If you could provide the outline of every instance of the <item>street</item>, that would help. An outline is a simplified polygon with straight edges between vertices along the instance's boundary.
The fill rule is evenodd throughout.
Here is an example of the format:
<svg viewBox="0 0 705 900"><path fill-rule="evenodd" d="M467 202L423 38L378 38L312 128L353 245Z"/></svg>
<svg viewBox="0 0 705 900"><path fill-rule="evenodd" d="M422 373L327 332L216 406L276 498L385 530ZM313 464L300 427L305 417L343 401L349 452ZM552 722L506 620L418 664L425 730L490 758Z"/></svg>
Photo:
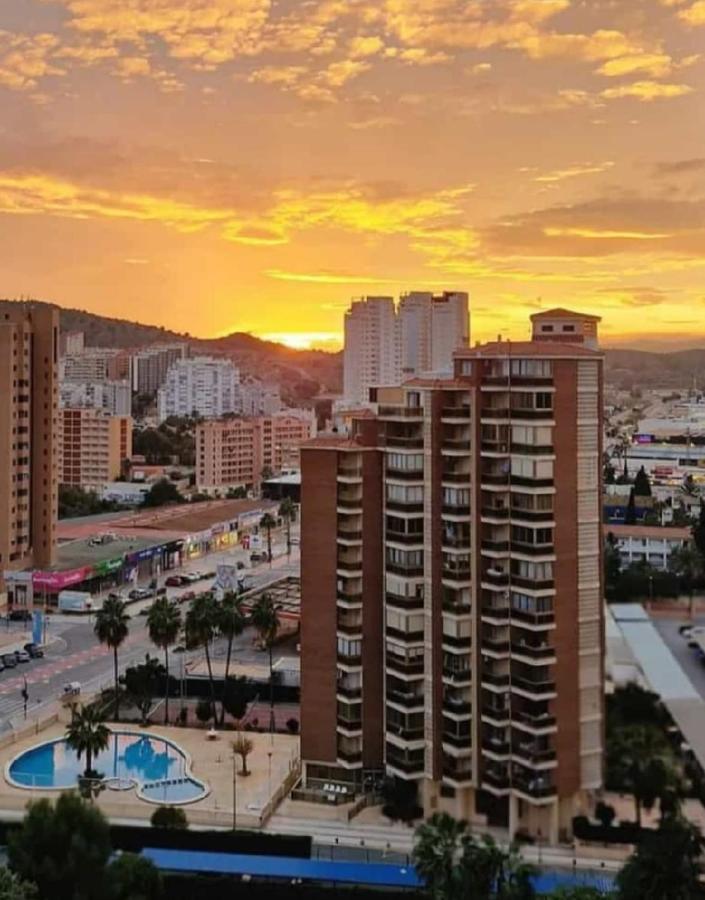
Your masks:
<svg viewBox="0 0 705 900"><path fill-rule="evenodd" d="M24 721L24 701L21 693L26 681L28 691L27 716L31 716L60 698L65 682L78 681L86 691L98 690L113 685L113 652L107 647L98 643L93 631L95 615L81 616L52 613L47 618L47 642L44 659L36 659L0 673L0 733L17 727ZM162 654L149 640L146 624L146 615L139 615L153 603L151 599L127 607L131 618L128 638L119 650L119 668L122 673L127 667L143 660L147 653L161 659ZM273 534L273 563L261 562L244 570L251 579L253 588L262 588L283 577L300 574L298 546L293 546L291 556L287 557L283 536ZM249 554L242 549L230 549L188 562L179 572L214 570L219 563L249 561ZM233 663L265 663L265 654L253 648L253 631L247 628L233 645ZM211 581L204 581L191 585L167 589L167 596L174 599L189 591L202 592L210 587ZM17 634L17 646L31 639L22 623L10 623L9 634ZM224 655L224 641L215 641L214 658ZM200 652L185 653L184 666L199 659ZM181 664L178 657L172 661L172 674L178 677ZM187 602L179 606L184 617L188 608ZM160 587L169 573L165 573L160 578Z"/></svg>

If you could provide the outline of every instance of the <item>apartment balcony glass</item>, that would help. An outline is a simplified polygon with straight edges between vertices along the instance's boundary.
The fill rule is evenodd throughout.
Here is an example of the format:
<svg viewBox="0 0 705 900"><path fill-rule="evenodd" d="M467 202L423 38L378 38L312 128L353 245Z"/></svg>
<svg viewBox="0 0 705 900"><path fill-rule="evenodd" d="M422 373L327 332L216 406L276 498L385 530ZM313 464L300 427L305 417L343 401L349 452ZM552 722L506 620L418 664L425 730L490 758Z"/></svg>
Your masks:
<svg viewBox="0 0 705 900"><path fill-rule="evenodd" d="M414 709L423 708L424 704L424 696L422 691L412 687L406 682L400 679L388 676L386 682L386 701L408 709Z"/></svg>
<svg viewBox="0 0 705 900"><path fill-rule="evenodd" d="M424 769L424 752L422 749L418 750L403 750L393 744L387 743L385 749L385 761L388 766L408 776L415 775L422 776Z"/></svg>
<svg viewBox="0 0 705 900"><path fill-rule="evenodd" d="M422 576L424 572L423 561L423 550L408 550L387 546L385 556L386 571L399 575L407 577L417 577Z"/></svg>
<svg viewBox="0 0 705 900"><path fill-rule="evenodd" d="M445 651L443 653L442 669L443 677L455 683L461 684L468 683L472 680L472 658L470 654L456 653Z"/></svg>
<svg viewBox="0 0 705 900"><path fill-rule="evenodd" d="M411 453L404 453L388 452L386 458L386 475L391 478L402 480L422 480L424 472L424 463L423 454Z"/></svg>
<svg viewBox="0 0 705 900"><path fill-rule="evenodd" d="M424 669L424 657L422 648L418 648L405 653L401 647L388 645L385 654L385 660L386 668L400 676L419 676L423 675Z"/></svg>

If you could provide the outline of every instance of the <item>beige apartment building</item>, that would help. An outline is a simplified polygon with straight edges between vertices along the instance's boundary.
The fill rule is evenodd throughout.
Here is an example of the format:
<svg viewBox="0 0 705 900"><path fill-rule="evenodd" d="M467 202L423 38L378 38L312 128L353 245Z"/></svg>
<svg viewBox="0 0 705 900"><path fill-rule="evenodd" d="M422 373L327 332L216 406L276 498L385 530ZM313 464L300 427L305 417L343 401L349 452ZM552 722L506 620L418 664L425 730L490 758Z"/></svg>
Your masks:
<svg viewBox="0 0 705 900"><path fill-rule="evenodd" d="M0 590L3 582L2 572L33 566L44 567L53 563L55 547L55 525L57 516L56 432L58 364L58 310L52 307L18 303L15 309L0 314Z"/></svg>
<svg viewBox="0 0 705 900"><path fill-rule="evenodd" d="M316 788L335 781L360 792L383 774L414 783L426 814L445 809L456 817L552 841L570 835L571 821L602 785L603 727L603 630L601 525L602 357L595 347L597 318L560 310L534 315L532 341L493 343L456 352L453 375L438 379L415 378L399 387L372 390L377 415L357 421L350 437L322 436L302 448L302 755L307 785Z"/></svg>
<svg viewBox="0 0 705 900"><path fill-rule="evenodd" d="M132 456L132 420L130 416L114 416L93 408L65 408L60 411L59 458L58 467L60 483L90 490L99 490L104 485L117 479L120 475L123 462Z"/></svg>
<svg viewBox="0 0 705 900"><path fill-rule="evenodd" d="M313 414L298 411L280 413L266 417L237 417L207 420L198 425L196 432L196 469L198 490L211 491L238 486L250 487L260 484L262 473L268 470L274 473L299 464L299 446L315 434L315 419Z"/></svg>

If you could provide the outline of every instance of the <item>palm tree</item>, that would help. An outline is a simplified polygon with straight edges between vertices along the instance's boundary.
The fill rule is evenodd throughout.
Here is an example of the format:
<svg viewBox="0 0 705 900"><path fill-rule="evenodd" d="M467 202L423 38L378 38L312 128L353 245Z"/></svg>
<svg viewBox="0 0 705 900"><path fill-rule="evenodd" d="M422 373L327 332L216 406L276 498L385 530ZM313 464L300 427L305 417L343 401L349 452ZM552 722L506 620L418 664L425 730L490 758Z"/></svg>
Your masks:
<svg viewBox="0 0 705 900"><path fill-rule="evenodd" d="M111 732L105 724L99 710L95 705L83 707L73 715L71 721L67 727L65 736L66 744L76 752L79 760L85 752L86 762L84 777L91 777L93 757L108 747Z"/></svg>
<svg viewBox="0 0 705 900"><path fill-rule="evenodd" d="M457 866L460 854L461 842L466 830L465 822L456 820L446 813L436 813L416 830L413 860L417 871L430 891L433 900L453 900L460 895L458 881L458 870Z"/></svg>
<svg viewBox="0 0 705 900"><path fill-rule="evenodd" d="M296 507L291 498L287 497L282 500L279 509L279 516L286 522L286 533L287 555L288 557L291 553L291 524L295 517L296 513Z"/></svg>
<svg viewBox="0 0 705 900"><path fill-rule="evenodd" d="M218 632L227 639L226 663L224 677L224 687L227 686L231 661L232 647L234 638L242 634L245 626L245 618L242 608L242 599L233 592L227 592L218 608ZM224 689L221 713L221 725L223 724L225 715L225 691Z"/></svg>
<svg viewBox="0 0 705 900"><path fill-rule="evenodd" d="M280 624L277 607L269 593L263 593L257 600L252 609L250 619L257 632L264 647L268 649L269 655L270 683L270 731L274 732L274 704L273 651L273 646L277 636Z"/></svg>
<svg viewBox="0 0 705 900"><path fill-rule="evenodd" d="M616 733L608 754L608 768L614 772L619 780L632 794L634 798L637 824L641 826L643 809L650 810L662 795L670 799L670 792L675 781L673 757L670 748L660 731L652 726L636 725L627 725Z"/></svg>
<svg viewBox="0 0 705 900"><path fill-rule="evenodd" d="M118 664L118 649L127 638L129 631L129 617L126 611L126 604L117 597L108 597L103 603L102 608L97 612L94 627L94 632L100 643L105 644L113 650L114 662L115 708L115 721L119 721L119 687Z"/></svg>
<svg viewBox="0 0 705 900"><path fill-rule="evenodd" d="M186 615L185 620L185 626L186 646L190 649L204 647L210 685L212 718L216 722L215 690L212 671L209 646L217 632L219 612L213 593L203 593L196 597Z"/></svg>
<svg viewBox="0 0 705 900"><path fill-rule="evenodd" d="M272 552L271 531L276 525L276 521L272 515L268 513L265 513L260 520L260 527L266 530L267 538L267 544L268 560L271 564L272 558Z"/></svg>
<svg viewBox="0 0 705 900"><path fill-rule="evenodd" d="M169 722L169 646L175 644L178 638L181 627L181 614L177 605L166 597L162 596L154 601L148 613L147 623L150 640L158 647L164 650L165 658L165 723Z"/></svg>

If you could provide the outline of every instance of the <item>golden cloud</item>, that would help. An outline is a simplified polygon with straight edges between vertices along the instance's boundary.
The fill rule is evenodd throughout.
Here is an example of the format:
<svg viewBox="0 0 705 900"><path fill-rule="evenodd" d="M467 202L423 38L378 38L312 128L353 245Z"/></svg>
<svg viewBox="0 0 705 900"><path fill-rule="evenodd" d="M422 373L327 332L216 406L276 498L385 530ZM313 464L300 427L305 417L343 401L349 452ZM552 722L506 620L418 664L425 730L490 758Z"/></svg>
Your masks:
<svg viewBox="0 0 705 900"><path fill-rule="evenodd" d="M698 26L705 25L705 0L698 0L694 4L686 9L679 12L679 16L683 21L692 26Z"/></svg>
<svg viewBox="0 0 705 900"><path fill-rule="evenodd" d="M598 174L607 171L614 166L614 161L609 161L602 163L588 163L554 171L538 175L534 177L534 181L541 183L556 183L564 180L591 174Z"/></svg>
<svg viewBox="0 0 705 900"><path fill-rule="evenodd" d="M608 99L634 98L644 102L648 102L658 99L665 99L679 97L692 93L693 89L690 85L665 83L650 81L640 81L602 90L601 96Z"/></svg>

